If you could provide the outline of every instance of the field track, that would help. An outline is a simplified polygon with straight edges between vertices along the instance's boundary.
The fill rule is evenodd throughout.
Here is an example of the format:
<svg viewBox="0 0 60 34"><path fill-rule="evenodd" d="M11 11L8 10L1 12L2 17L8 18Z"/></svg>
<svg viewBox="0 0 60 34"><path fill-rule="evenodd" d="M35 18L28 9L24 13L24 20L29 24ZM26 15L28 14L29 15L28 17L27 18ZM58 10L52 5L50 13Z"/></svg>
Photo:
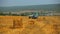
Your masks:
<svg viewBox="0 0 60 34"><path fill-rule="evenodd" d="M0 16L0 34L60 34L60 16L40 16L36 19L29 19L29 17L27 16Z"/></svg>

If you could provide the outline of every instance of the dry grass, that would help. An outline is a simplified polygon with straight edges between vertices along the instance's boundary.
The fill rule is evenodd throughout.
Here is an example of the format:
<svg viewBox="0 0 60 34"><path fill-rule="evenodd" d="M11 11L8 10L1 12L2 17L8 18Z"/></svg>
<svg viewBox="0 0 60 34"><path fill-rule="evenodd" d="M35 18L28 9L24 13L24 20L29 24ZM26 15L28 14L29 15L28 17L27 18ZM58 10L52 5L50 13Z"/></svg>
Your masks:
<svg viewBox="0 0 60 34"><path fill-rule="evenodd" d="M0 34L60 34L60 16L41 16L36 19L29 19L28 16L0 16Z"/></svg>

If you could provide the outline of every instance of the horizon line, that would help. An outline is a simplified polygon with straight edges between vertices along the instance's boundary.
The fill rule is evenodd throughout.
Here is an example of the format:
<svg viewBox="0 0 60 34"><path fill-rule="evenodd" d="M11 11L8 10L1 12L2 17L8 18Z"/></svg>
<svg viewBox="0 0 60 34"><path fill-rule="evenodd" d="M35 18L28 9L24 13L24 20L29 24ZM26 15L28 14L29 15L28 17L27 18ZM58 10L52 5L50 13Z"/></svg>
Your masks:
<svg viewBox="0 0 60 34"><path fill-rule="evenodd" d="M13 5L15 6L0 6L1 7L10 7L19 6L17 5ZM20 6L32 6L34 5L19 5ZM49 5L51 4L36 4L38 5ZM60 4L60 3L56 3L56 4ZM34 6L35 4L36 5L35 3Z"/></svg>

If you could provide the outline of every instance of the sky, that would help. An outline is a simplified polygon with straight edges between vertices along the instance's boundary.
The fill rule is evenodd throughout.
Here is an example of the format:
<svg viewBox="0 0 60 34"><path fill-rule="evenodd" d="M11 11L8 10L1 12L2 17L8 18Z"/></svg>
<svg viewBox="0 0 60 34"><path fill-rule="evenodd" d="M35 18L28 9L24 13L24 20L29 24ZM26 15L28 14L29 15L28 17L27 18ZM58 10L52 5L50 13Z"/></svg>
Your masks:
<svg viewBox="0 0 60 34"><path fill-rule="evenodd" d="M22 6L33 5L40 5L51 4L58 4L59 3L60 5L60 0L0 0L0 6Z"/></svg>

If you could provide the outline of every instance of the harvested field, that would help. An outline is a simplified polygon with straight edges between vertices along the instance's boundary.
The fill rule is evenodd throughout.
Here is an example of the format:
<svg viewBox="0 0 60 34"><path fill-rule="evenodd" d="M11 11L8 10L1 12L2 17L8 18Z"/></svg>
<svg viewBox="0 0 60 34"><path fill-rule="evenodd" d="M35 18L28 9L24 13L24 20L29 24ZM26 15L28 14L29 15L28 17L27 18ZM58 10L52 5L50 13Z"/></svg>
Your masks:
<svg viewBox="0 0 60 34"><path fill-rule="evenodd" d="M0 34L60 34L60 16L40 16L36 19L29 19L29 17L27 16L0 16Z"/></svg>

